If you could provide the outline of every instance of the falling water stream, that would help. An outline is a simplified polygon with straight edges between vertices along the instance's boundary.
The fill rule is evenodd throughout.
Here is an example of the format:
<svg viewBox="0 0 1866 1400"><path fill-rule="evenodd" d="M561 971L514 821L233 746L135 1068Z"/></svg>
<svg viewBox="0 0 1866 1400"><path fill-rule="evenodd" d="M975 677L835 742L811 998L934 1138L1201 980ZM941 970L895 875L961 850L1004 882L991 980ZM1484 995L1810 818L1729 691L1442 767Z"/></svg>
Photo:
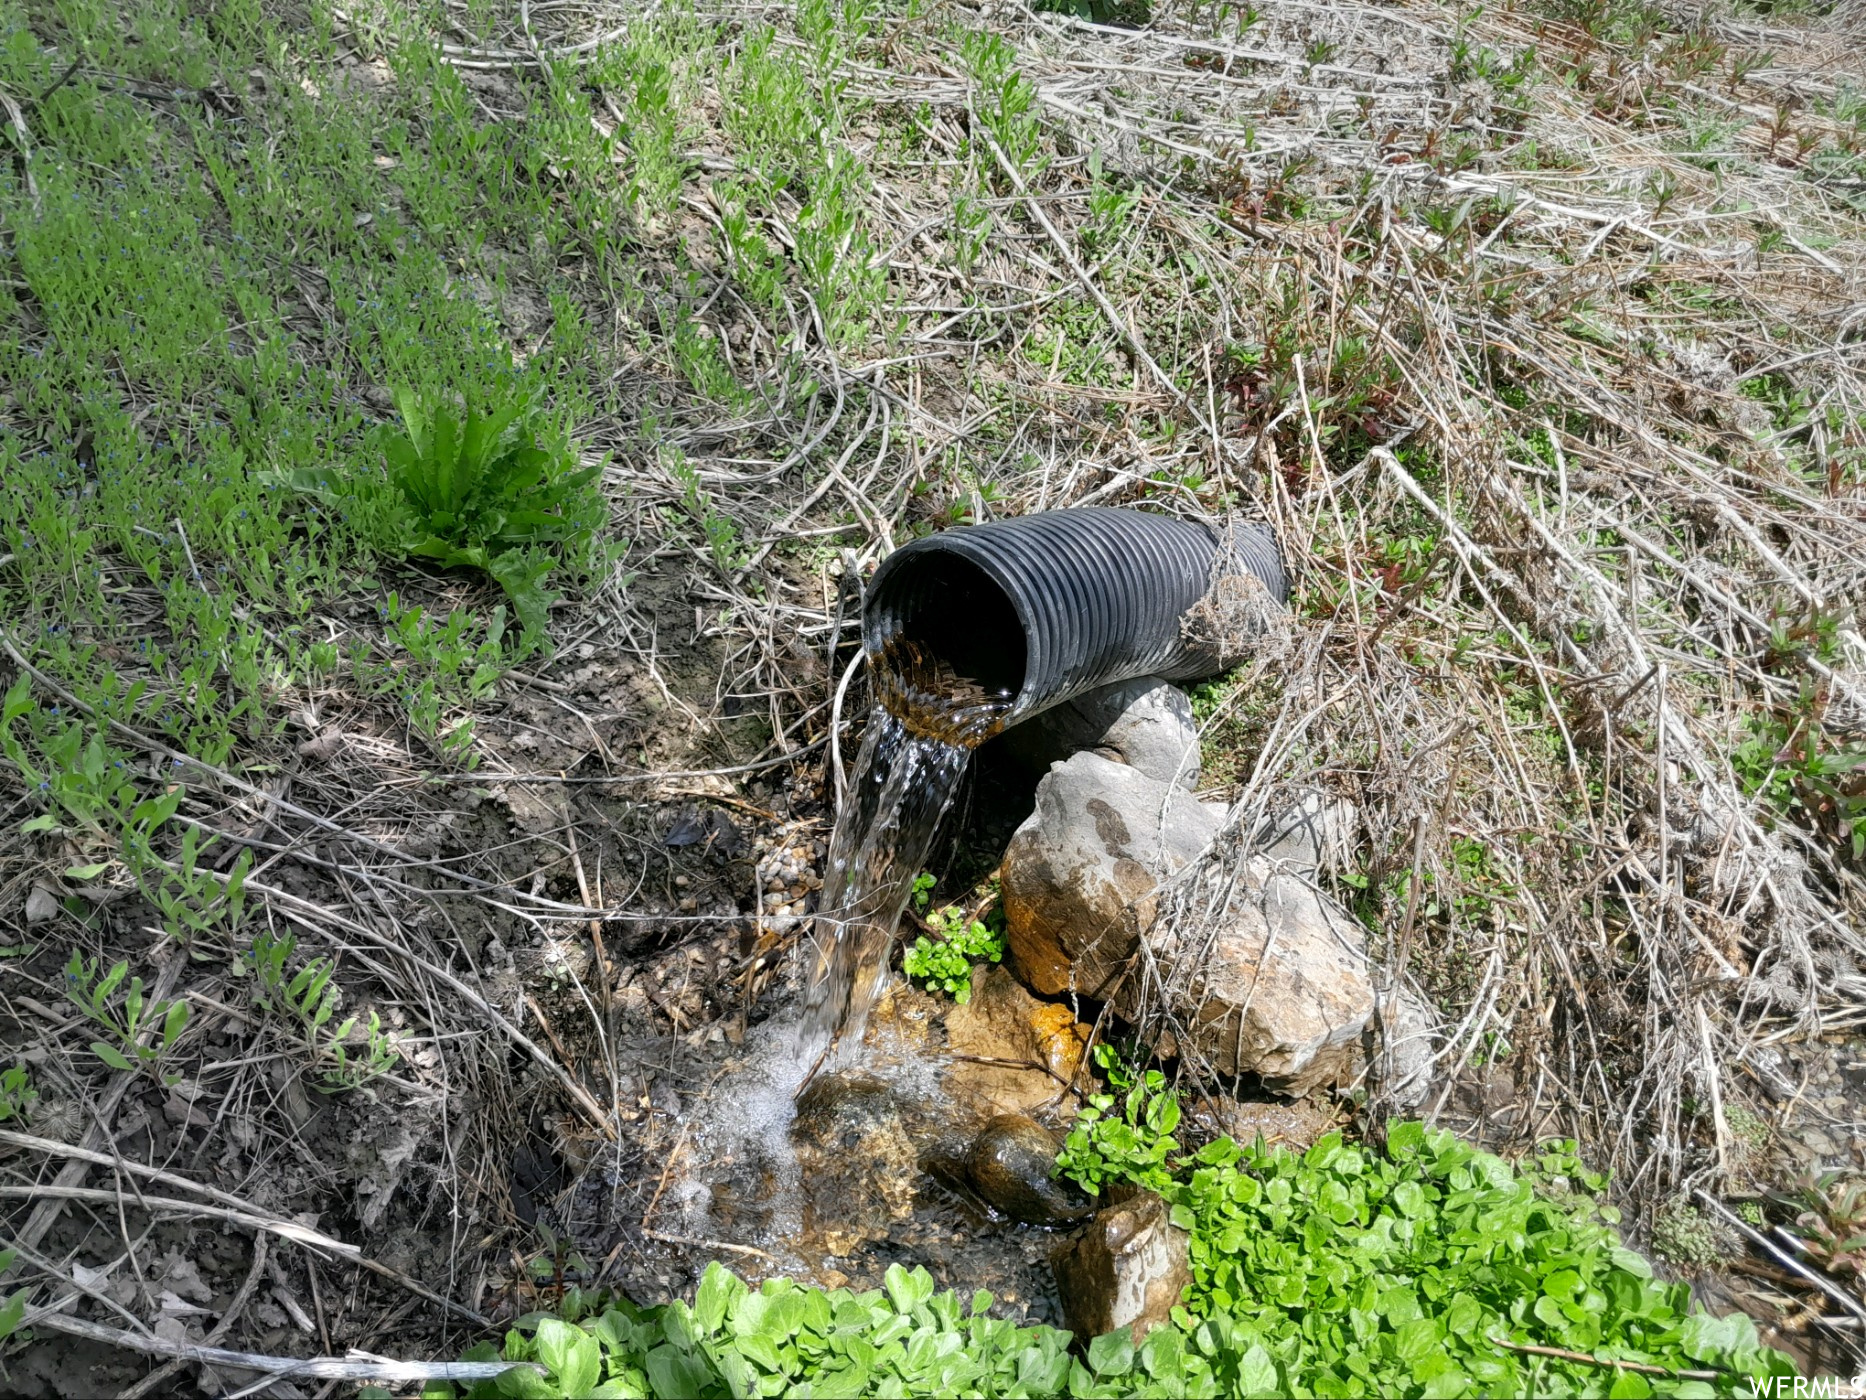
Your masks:
<svg viewBox="0 0 1866 1400"><path fill-rule="evenodd" d="M962 782L972 750L1002 729L1013 699L1008 692L987 693L911 642L897 640L884 649L875 666L876 703L831 840L812 943L801 1043L813 1073L843 1045L858 1042L886 976L893 938L917 873L923 870L940 822Z"/></svg>
<svg viewBox="0 0 1866 1400"><path fill-rule="evenodd" d="M667 1192L693 1235L751 1244L799 1276L819 1276L826 1260L846 1262L854 1241L901 1228L905 1219L929 1226L913 1186L933 1139L965 1118L965 1107L945 1098L943 1057L914 1017L870 1017L885 989L894 936L917 875L926 865L938 826L959 791L973 750L1004 728L1014 704L1010 690L986 690L908 640L896 640L870 661L876 699L829 845L819 909L806 952L802 1003L757 1027L729 1078L714 1088L680 1180ZM985 1236L946 1248L979 1249L965 1267L985 1277L1024 1247Z"/></svg>

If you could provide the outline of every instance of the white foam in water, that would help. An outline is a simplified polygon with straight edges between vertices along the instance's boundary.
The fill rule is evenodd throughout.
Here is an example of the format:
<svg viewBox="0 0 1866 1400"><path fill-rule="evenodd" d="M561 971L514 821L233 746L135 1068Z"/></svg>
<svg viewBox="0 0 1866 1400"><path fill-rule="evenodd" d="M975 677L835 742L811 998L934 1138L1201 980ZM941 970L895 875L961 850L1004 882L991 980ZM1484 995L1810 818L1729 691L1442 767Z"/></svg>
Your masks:
<svg viewBox="0 0 1866 1400"><path fill-rule="evenodd" d="M770 1186L757 1194L772 1212L761 1241L732 1240L782 1248L799 1233L801 1213L801 1173L789 1135L796 1116L794 1096L803 1083L810 1063L802 1054L798 1024L788 1019L768 1021L750 1031L742 1064L719 1081L708 1097L688 1155L688 1182L701 1190L688 1192L694 1228L732 1238L737 1222L712 1220L713 1191L700 1183L704 1177L717 1181L735 1166L754 1166L772 1174Z"/></svg>

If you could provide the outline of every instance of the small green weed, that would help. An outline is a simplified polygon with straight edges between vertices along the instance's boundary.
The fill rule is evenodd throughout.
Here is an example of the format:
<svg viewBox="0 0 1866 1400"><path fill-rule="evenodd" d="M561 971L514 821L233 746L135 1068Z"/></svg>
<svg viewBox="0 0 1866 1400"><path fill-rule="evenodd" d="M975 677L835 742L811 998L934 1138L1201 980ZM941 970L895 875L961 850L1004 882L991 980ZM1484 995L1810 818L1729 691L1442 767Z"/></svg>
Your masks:
<svg viewBox="0 0 1866 1400"><path fill-rule="evenodd" d="M31 1082L30 1072L24 1062L19 1062L4 1071L0 1071L0 1123L26 1116L38 1095Z"/></svg>
<svg viewBox="0 0 1866 1400"><path fill-rule="evenodd" d="M0 1306L0 1342L17 1332L24 1315L25 1307L32 1291L29 1287L14 1291ZM17 1257L17 1252L11 1249L0 1250L0 1276L9 1270Z"/></svg>
<svg viewBox="0 0 1866 1400"><path fill-rule="evenodd" d="M973 83L972 105L978 121L1003 153L1009 164L1027 178L1035 172L1041 132L1035 112L1036 88L1017 66L1015 49L991 29L971 29L963 36L960 58ZM981 169L996 173L996 161L986 152L980 159Z"/></svg>
<svg viewBox="0 0 1866 1400"><path fill-rule="evenodd" d="M1661 1257L1684 1268L1702 1270L1715 1264L1728 1253L1727 1232L1697 1209L1690 1201L1680 1198L1666 1202L1655 1215L1652 1231L1652 1249Z"/></svg>
<svg viewBox="0 0 1866 1400"><path fill-rule="evenodd" d="M747 556L736 521L716 506L713 496L703 486L696 466L676 448L669 448L663 453L662 462L669 475L681 489L681 504L692 523L698 526L713 563L723 573L729 575L742 566Z"/></svg>
<svg viewBox="0 0 1866 1400"><path fill-rule="evenodd" d="M53 808L27 820L20 829L25 832L80 830L96 835L112 836L128 821L137 801L137 792L121 756L113 753L100 734L76 720L64 720L57 705L44 714L32 696L30 678L22 675L9 690L0 713L0 747L21 773L27 787ZM23 722L36 754L14 733L15 722Z"/></svg>
<svg viewBox="0 0 1866 1400"><path fill-rule="evenodd" d="M1167 1160L1180 1146L1173 1135L1182 1115L1177 1093L1167 1089L1164 1075L1156 1070L1137 1071L1111 1046L1104 1043L1095 1047L1095 1061L1106 1077L1109 1092L1090 1095L1057 1159L1056 1174L1070 1179L1095 1196L1106 1183L1120 1180L1159 1190L1171 1180Z"/></svg>
<svg viewBox="0 0 1866 1400"><path fill-rule="evenodd" d="M1807 1177L1789 1191L1776 1196L1779 1202L1795 1212L1794 1227L1810 1253L1830 1272L1859 1279L1866 1276L1866 1181L1845 1176L1839 1172L1826 1172L1817 1177Z"/></svg>
<svg viewBox="0 0 1866 1400"><path fill-rule="evenodd" d="M128 973L128 962L118 962L99 979L96 959L88 962L75 950L65 970L67 998L113 1038L91 1042L90 1048L106 1066L122 1072L145 1067L164 1085L174 1084L180 1075L162 1075L158 1066L186 1028L192 1012L184 1001L146 1002L141 977L131 977L120 999L115 995ZM142 1035L151 1027L159 1027L153 1045L142 1044Z"/></svg>
<svg viewBox="0 0 1866 1400"><path fill-rule="evenodd" d="M1800 714L1760 714L1747 717L1745 734L1731 749L1731 765L1747 796L1760 799L1779 816L1799 821L1849 848L1855 861L1866 855L1866 772L1866 744L1830 738L1819 725L1818 705L1804 699Z"/></svg>
<svg viewBox="0 0 1866 1400"><path fill-rule="evenodd" d="M973 966L983 962L1000 963L1006 946L1001 914L995 910L986 919L968 918L960 907L930 908L935 876L922 872L912 883L912 901L932 933L919 936L903 955L903 972L927 991L943 991L961 1005L970 999Z"/></svg>
<svg viewBox="0 0 1866 1400"><path fill-rule="evenodd" d="M391 1069L401 1057L382 1031L377 1013L370 1010L360 1055L352 1055L349 1043L359 1019L352 1015L327 1034L326 1027L341 1006L341 993L332 981L336 966L330 958L315 958L291 973L289 963L296 948L296 940L288 935L280 939L263 930L233 968L236 975L252 975L254 1004L294 1022L308 1061L318 1068L321 1092L332 1093L354 1090Z"/></svg>
<svg viewBox="0 0 1866 1400"><path fill-rule="evenodd" d="M1037 0L1033 7L1037 11L1069 15L1095 23L1139 28L1151 22L1152 12L1150 0Z"/></svg>

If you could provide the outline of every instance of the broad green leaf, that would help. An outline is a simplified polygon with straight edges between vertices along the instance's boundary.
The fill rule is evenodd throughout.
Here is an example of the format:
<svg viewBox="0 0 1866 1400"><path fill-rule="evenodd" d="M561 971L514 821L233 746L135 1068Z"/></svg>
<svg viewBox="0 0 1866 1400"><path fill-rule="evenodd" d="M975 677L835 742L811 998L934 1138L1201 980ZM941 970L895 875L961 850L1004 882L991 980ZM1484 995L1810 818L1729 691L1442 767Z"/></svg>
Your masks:
<svg viewBox="0 0 1866 1400"><path fill-rule="evenodd" d="M1424 1144L1426 1130L1423 1124L1416 1122L1406 1122L1389 1126L1387 1134L1387 1151L1396 1162L1406 1160L1418 1153Z"/></svg>
<svg viewBox="0 0 1866 1400"><path fill-rule="evenodd" d="M693 1354L671 1344L664 1344L652 1350L646 1358L646 1371L652 1393L659 1400L689 1400L701 1394L711 1377L710 1369Z"/></svg>
<svg viewBox="0 0 1866 1400"><path fill-rule="evenodd" d="M18 1329L23 1318L26 1304L32 1290L27 1288L18 1290L11 1294L0 1308L0 1340L10 1336Z"/></svg>
<svg viewBox="0 0 1866 1400"><path fill-rule="evenodd" d="M116 1049L102 1041L93 1041L90 1048L110 1068L121 1071L133 1070L134 1066Z"/></svg>
<svg viewBox="0 0 1866 1400"><path fill-rule="evenodd" d="M1266 1350L1261 1344L1252 1344L1239 1359L1237 1370L1239 1392L1246 1397L1273 1396L1282 1392L1276 1365Z"/></svg>
<svg viewBox="0 0 1866 1400"><path fill-rule="evenodd" d="M708 1267L697 1290L694 1308L695 1319L702 1333L711 1334L720 1328L730 1308L745 1291L745 1285L715 1260Z"/></svg>
<svg viewBox="0 0 1866 1400"><path fill-rule="evenodd" d="M1123 1328L1095 1338L1089 1344L1087 1354L1088 1365L1097 1376L1116 1376L1126 1374L1133 1366L1135 1353L1129 1329Z"/></svg>

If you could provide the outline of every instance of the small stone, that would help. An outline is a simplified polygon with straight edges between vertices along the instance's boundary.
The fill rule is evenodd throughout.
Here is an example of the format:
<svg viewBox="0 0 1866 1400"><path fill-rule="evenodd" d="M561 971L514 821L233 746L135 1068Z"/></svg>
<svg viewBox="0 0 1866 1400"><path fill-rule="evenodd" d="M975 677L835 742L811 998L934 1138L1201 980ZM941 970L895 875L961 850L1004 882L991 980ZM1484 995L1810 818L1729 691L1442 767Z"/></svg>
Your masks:
<svg viewBox="0 0 1866 1400"><path fill-rule="evenodd" d="M57 917L60 907L56 894L43 885L35 884L30 891L26 900L24 913L28 924L39 924L51 921Z"/></svg>
<svg viewBox="0 0 1866 1400"><path fill-rule="evenodd" d="M1016 1114L1004 1114L991 1119L975 1140L967 1159L968 1177L977 1193L989 1204L1023 1224L1058 1225L1085 1217L1094 1207L1065 1183L1051 1178L1061 1143L1057 1136L1031 1118Z"/></svg>
<svg viewBox="0 0 1866 1400"><path fill-rule="evenodd" d="M1057 1248L1051 1259L1067 1327L1084 1341L1127 1326L1136 1344L1155 1327L1171 1324L1170 1314L1191 1282L1186 1232L1172 1225L1166 1201L1153 1192L1141 1192L1127 1201L1100 1211L1080 1237Z"/></svg>

